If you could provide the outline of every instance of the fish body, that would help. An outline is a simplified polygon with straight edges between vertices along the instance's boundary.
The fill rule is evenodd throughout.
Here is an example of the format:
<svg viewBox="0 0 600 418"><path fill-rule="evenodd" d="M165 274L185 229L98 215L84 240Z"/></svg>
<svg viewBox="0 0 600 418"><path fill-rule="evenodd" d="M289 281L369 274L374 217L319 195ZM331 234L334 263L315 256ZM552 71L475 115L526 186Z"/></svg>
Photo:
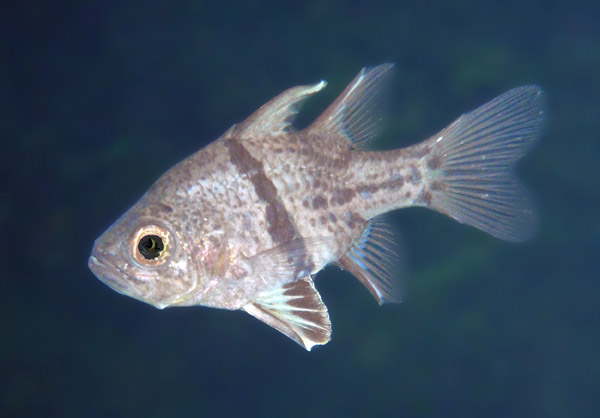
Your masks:
<svg viewBox="0 0 600 418"><path fill-rule="evenodd" d="M398 257L393 232L380 215L412 205L430 208L506 240L519 241L531 235L532 215L526 193L512 174L513 166L538 136L543 118L541 89L529 85L508 91L477 110L464 115L430 139L407 148L389 151L367 151L365 146L378 130L380 88L392 65L386 64L362 71L315 122L297 132L291 124L301 102L326 86L325 82L291 88L268 102L242 123L232 126L223 136L167 171L148 192L95 242L88 265L98 278L117 291L159 308L198 305L234 310L243 310L282 332L307 349L330 341L331 329L328 312L313 282L314 275L330 263L352 272L380 303L400 301L396 278Z"/></svg>

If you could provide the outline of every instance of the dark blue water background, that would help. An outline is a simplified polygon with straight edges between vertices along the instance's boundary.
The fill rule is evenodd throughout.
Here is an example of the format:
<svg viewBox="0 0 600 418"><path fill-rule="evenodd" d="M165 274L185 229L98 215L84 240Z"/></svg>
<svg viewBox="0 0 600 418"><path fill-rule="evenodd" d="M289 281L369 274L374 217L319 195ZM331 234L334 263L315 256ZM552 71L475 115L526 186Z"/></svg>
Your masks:
<svg viewBox="0 0 600 418"><path fill-rule="evenodd" d="M39 1L2 3L0 15L0 265L0 415L7 417L506 417L594 417L600 409L600 311L600 138L600 11L597 2L515 1L493 2L352 1L252 2L137 2L127 1ZM521 244L505 243L425 209L406 209L390 217L401 233L409 268L403 279L408 293L403 304L379 307L355 279L330 267L315 280L330 310L334 331L332 343L308 353L283 336L244 313L201 308L158 310L113 292L94 277L85 265L94 239L123 212L170 166L202 147L285 88L326 78L330 86L307 106L300 123L307 123L331 101L362 67L386 62L398 63L391 86L390 117L379 147L407 146L433 134L460 115L512 87L535 82L547 92L549 118L543 139L519 166L520 175L537 197L541 223L535 239Z"/></svg>

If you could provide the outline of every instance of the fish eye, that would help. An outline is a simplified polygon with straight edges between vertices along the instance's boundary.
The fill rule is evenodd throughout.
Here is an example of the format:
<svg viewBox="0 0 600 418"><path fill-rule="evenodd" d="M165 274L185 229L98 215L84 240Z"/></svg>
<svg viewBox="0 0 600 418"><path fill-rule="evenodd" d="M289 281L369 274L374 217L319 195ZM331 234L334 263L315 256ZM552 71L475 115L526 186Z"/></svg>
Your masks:
<svg viewBox="0 0 600 418"><path fill-rule="evenodd" d="M170 248L170 234L165 228L155 225L147 225L137 230L130 244L133 257L137 263L147 266L158 266L164 263L168 257Z"/></svg>
<svg viewBox="0 0 600 418"><path fill-rule="evenodd" d="M143 257L148 260L153 260L160 256L164 249L164 245L163 241L161 237L156 235L145 235L139 240L138 245L138 250Z"/></svg>

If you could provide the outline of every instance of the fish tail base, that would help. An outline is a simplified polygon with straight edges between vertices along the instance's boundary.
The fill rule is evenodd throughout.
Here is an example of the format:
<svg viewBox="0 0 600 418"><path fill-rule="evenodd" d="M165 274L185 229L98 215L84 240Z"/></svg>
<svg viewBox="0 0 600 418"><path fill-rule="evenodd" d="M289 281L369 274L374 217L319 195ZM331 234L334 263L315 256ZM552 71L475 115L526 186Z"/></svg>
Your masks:
<svg viewBox="0 0 600 418"><path fill-rule="evenodd" d="M523 86L509 91L479 108L462 116L452 124L424 144L431 150L423 159L424 186L417 203L445 214L462 223L471 225L499 238L512 241L523 241L533 234L535 223L534 213L529 195L513 173L514 165L527 151L540 134L543 117L542 90L536 86Z"/></svg>

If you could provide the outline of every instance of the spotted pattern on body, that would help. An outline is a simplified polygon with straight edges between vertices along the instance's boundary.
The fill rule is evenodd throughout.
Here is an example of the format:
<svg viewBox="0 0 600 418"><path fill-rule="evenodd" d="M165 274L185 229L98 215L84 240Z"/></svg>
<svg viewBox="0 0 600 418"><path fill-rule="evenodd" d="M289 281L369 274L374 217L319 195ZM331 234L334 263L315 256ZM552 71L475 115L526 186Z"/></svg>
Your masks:
<svg viewBox="0 0 600 418"><path fill-rule="evenodd" d="M392 64L385 64L361 71L330 106L309 127L297 132L291 124L302 101L325 87L325 82L291 88L269 101L241 123L231 127L224 135L167 171L141 199L96 240L88 265L98 278L118 292L159 307L200 305L226 309L241 309L278 330L307 349L330 341L331 325L327 309L313 283L313 275L329 264L336 264L354 275L380 303L400 301L394 278L398 272L393 234L380 215L407 206L425 206L502 238L515 241L525 239L531 231L527 198L510 170L538 136L543 118L542 91L534 85L514 89L460 118L428 140L407 148L389 151L366 151L365 145L378 132L378 96Z"/></svg>

